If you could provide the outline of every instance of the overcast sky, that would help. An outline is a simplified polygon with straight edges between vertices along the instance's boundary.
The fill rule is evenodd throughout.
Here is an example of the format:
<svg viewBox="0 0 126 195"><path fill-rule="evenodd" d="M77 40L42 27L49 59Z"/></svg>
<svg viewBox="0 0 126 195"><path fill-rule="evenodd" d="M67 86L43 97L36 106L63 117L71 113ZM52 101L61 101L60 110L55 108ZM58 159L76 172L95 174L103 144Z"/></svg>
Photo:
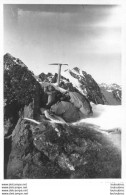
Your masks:
<svg viewBox="0 0 126 195"><path fill-rule="evenodd" d="M121 10L120 6L113 5L41 5L28 5L4 5L4 52L9 53L16 57L20 58L36 75L42 72L57 72L57 67L47 65L50 63L59 62L64 63L68 63L70 68L77 66L93 76L94 79L99 83L105 82L107 83L111 83L115 82L119 84L121 83L121 16Z"/></svg>

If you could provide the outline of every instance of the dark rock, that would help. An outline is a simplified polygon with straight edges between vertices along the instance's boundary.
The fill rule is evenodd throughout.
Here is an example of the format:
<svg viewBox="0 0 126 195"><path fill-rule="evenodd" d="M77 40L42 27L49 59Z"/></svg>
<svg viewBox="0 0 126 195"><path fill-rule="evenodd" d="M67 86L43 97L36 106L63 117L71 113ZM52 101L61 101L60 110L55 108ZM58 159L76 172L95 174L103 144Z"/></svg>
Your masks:
<svg viewBox="0 0 126 195"><path fill-rule="evenodd" d="M7 54L4 57L4 98L6 99L6 103L7 105L12 103L14 102L18 102L18 105L22 106L27 105L34 100L38 100L37 95L40 99L40 93L41 95L42 91L40 84L36 81L34 74L29 70L28 69L24 63L23 65L23 62L20 63L15 60L16 58L13 57Z"/></svg>
<svg viewBox="0 0 126 195"><path fill-rule="evenodd" d="M71 104L72 102L74 106L79 109L79 110L82 114L82 118L83 118L92 114L93 112L92 113L92 108L88 99L83 95L76 92L69 92L70 100Z"/></svg>
<svg viewBox="0 0 126 195"><path fill-rule="evenodd" d="M42 73L38 76L39 78L43 83L43 81L48 82L52 82L52 78L53 80L53 82L55 82L55 78L54 77L57 77L55 75L53 76L52 73L44 74L46 73Z"/></svg>
<svg viewBox="0 0 126 195"><path fill-rule="evenodd" d="M12 148L11 153L9 159L7 171L7 178L22 178L23 170L23 166L24 164L23 159L28 153L31 149L31 142L30 138L31 136L30 131L28 125L25 124L24 120L19 119L19 120L16 126L14 132L13 130L12 144Z"/></svg>
<svg viewBox="0 0 126 195"><path fill-rule="evenodd" d="M39 135L37 131L34 136L34 140L33 143L36 148L40 151L44 153L51 161L53 161L58 157L59 153L59 147L56 143L55 145L55 142L58 138L57 134L53 129L51 130L52 129L49 130L48 128L48 132L43 132L42 130L41 135L39 130ZM51 128L51 126L47 127L50 128ZM54 143L51 142L53 141Z"/></svg>
<svg viewBox="0 0 126 195"><path fill-rule="evenodd" d="M121 88L119 85L115 84L108 85L103 83L99 85L102 93L104 95L106 102L105 100L105 104L112 105L121 105L121 101L122 97Z"/></svg>
<svg viewBox="0 0 126 195"><path fill-rule="evenodd" d="M115 101L119 102L120 105L121 103L121 96L122 98L121 90L117 89L116 89L112 91L113 97L117 100Z"/></svg>
<svg viewBox="0 0 126 195"><path fill-rule="evenodd" d="M81 93L80 92L76 87L74 87L72 83L68 81L66 82L62 81L59 86L66 90L73 92ZM63 78L64 80L64 77Z"/></svg>
<svg viewBox="0 0 126 195"><path fill-rule="evenodd" d="M63 153L58 157L58 163L61 168L65 171L75 171L75 168L74 167L67 156Z"/></svg>
<svg viewBox="0 0 126 195"><path fill-rule="evenodd" d="M43 120L40 125L35 125L29 122L24 121L23 119L19 119L12 136L12 147L8 165L7 174L7 178L71 178L111 178L120 177L120 167L121 163L120 159L120 155L116 149L102 136L104 135L94 131L94 130L79 126L69 125L53 124L46 120ZM60 131L60 135L59 137L56 128Z"/></svg>
<svg viewBox="0 0 126 195"><path fill-rule="evenodd" d="M51 112L57 115L62 117L66 122L73 122L77 121L81 119L81 113L72 103L64 101L60 101L62 102L58 102L58 103L51 106Z"/></svg>
<svg viewBox="0 0 126 195"><path fill-rule="evenodd" d="M5 101L4 114L4 118L5 122L6 130L7 131L11 133L12 130L15 126L19 118L22 111L25 106L32 102L33 104L33 112L34 118L36 118L39 112L40 107L45 105L45 100L44 93L38 81L37 82L33 73L32 73L22 61L16 58L15 58L9 54L5 54L7 55L4 55L4 97Z"/></svg>
<svg viewBox="0 0 126 195"><path fill-rule="evenodd" d="M22 177L23 163L23 158L25 158L25 157L31 149L32 137L31 138L32 134L30 127L30 125L26 123L23 117L33 117L33 110L31 107L32 104L28 105L30 106L25 106L23 114L19 119L15 127L15 128L12 133L12 144L11 153L9 157L9 159L7 171L7 177L10 178L18 178ZM16 167L16 169L13 168Z"/></svg>
<svg viewBox="0 0 126 195"><path fill-rule="evenodd" d="M4 124L4 135L6 135L12 130L13 126L13 121L12 123L11 118L7 118L9 119L5 119Z"/></svg>

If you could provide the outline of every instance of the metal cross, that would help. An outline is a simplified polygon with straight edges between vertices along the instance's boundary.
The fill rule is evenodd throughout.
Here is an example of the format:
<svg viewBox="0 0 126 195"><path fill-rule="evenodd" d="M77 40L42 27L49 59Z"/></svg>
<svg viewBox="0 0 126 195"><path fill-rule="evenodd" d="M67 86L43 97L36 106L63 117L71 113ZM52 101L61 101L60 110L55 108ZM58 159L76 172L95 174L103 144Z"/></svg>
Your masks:
<svg viewBox="0 0 126 195"><path fill-rule="evenodd" d="M55 63L50 64L48 65L58 65L59 66L58 69L58 75L57 84L59 87L61 75L61 66L63 65L67 65L68 67L68 64Z"/></svg>

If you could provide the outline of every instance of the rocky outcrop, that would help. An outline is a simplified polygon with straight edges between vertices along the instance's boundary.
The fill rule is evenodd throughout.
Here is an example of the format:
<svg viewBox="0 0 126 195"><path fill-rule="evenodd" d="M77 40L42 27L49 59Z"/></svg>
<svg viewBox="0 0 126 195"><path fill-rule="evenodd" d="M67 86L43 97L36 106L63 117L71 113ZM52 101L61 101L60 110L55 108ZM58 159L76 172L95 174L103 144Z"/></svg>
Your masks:
<svg viewBox="0 0 126 195"><path fill-rule="evenodd" d="M39 112L39 108L45 103L44 94L44 93L40 85L36 80L33 73L30 71L22 61L16 58L15 58L9 54L4 55L4 99L5 103L4 112L5 113L4 118L6 128L5 130L5 134L6 134L13 129L16 124L18 119L20 116L21 111L24 107L24 106L29 104L30 102L34 102L34 118Z"/></svg>
<svg viewBox="0 0 126 195"><path fill-rule="evenodd" d="M43 82L43 81L46 82L50 82L55 83L56 81L54 77L56 76L51 73L45 74L46 73L41 73L38 77L39 80ZM52 78L54 81L55 82L52 82Z"/></svg>
<svg viewBox="0 0 126 195"><path fill-rule="evenodd" d="M7 169L7 179L24 179L28 178L32 179L47 178L121 178L120 167L121 162L120 155L116 149L104 139L102 134L95 131L89 128L85 127L63 124L65 125L59 124L51 123L43 118L39 125L26 121L22 118L20 118L13 132L12 137L12 146L8 164ZM27 117L27 115L23 114Z"/></svg>
<svg viewBox="0 0 126 195"><path fill-rule="evenodd" d="M121 101L122 97L121 88L119 85L115 84L108 85L103 83L101 84L99 84L101 91L104 96L106 100L106 104L113 105L121 105Z"/></svg>
<svg viewBox="0 0 126 195"><path fill-rule="evenodd" d="M8 53L4 55L4 69L7 70L11 70L9 69L16 65L23 67L26 67L26 65L18 58L13 57L11 54Z"/></svg>
<svg viewBox="0 0 126 195"><path fill-rule="evenodd" d="M36 80L33 73L32 73L22 61L14 57L9 54L5 54L7 55L4 55L4 132L5 136L4 145L4 169L5 179L6 177L7 167L9 155L10 155L11 147L11 135L18 121L22 115L23 111L29 104L32 105L28 108L31 110L26 109L28 113L30 113L32 109L32 118L37 118L37 115L38 117L40 111L40 107L45 104L46 100L44 93L40 85Z"/></svg>

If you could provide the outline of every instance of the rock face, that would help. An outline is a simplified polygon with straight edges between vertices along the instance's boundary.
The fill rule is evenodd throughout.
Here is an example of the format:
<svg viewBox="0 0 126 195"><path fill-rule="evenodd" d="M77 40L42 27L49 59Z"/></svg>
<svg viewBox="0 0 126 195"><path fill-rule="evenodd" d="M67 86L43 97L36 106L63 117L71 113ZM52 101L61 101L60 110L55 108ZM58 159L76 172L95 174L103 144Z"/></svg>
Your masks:
<svg viewBox="0 0 126 195"><path fill-rule="evenodd" d="M4 69L7 70L11 70L9 69L16 65L18 65L22 67L26 67L26 65L18 58L13 57L11 54L8 53L4 55Z"/></svg>
<svg viewBox="0 0 126 195"><path fill-rule="evenodd" d="M7 179L24 179L28 178L32 179L47 178L121 178L121 159L120 155L116 149L103 137L103 134L98 133L93 130L83 126L65 125L51 123L43 118L40 124L38 125L32 123L24 120L20 118L13 132L12 137L12 146L8 164L7 169ZM24 116L27 117L27 112L24 112ZM31 114L32 117L32 111Z"/></svg>
<svg viewBox="0 0 126 195"><path fill-rule="evenodd" d="M5 108L4 106L5 116L4 115L6 130L5 134L7 134L9 130L10 129L14 128L15 123L16 124L20 114L19 111L21 112L21 108L22 110L26 104L27 106L30 102L34 102L34 115L35 115L40 111L38 111L42 103L44 103L44 98L43 94L44 94L39 83L38 83L34 77L34 74L30 71L28 69L24 63L20 60L15 58L9 54L4 55L4 94Z"/></svg>
<svg viewBox="0 0 126 195"><path fill-rule="evenodd" d="M99 85L102 93L103 93L104 96L106 100L106 104L113 105L121 105L121 95L122 97L121 92L121 87L119 85L115 84L108 85L103 83Z"/></svg>
<svg viewBox="0 0 126 195"><path fill-rule="evenodd" d="M32 104L31 109L27 110L29 114L30 110L32 110L32 118L37 118L38 113L39 115L39 110L41 106L45 104L46 99L44 95L44 93L40 85L36 80L33 73L32 72L28 70L27 66L20 60L14 57L9 54L5 54L7 55L4 55L4 133L6 137L10 136L14 129L23 111L27 105ZM5 173L5 178L6 176L6 169L11 148L11 136L10 139L5 139L4 144L4 149L5 147L4 154L4 159L5 165L4 163Z"/></svg>

